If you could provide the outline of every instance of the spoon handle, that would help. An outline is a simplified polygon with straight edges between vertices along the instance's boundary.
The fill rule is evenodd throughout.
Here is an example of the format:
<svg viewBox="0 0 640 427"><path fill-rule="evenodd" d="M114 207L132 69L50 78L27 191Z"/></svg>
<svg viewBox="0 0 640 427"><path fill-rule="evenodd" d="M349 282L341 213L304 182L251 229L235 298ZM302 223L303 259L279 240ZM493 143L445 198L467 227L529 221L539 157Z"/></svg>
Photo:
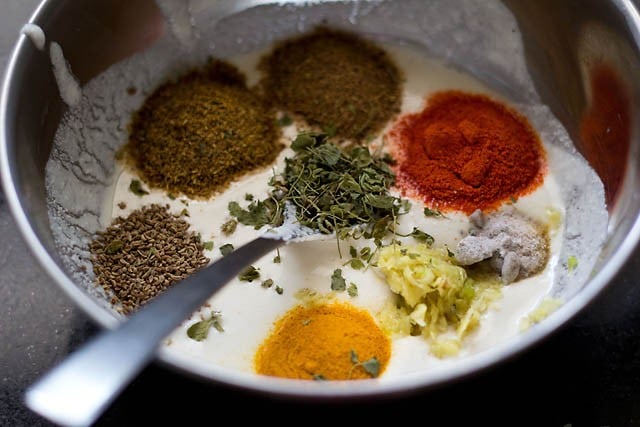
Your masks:
<svg viewBox="0 0 640 427"><path fill-rule="evenodd" d="M198 309L221 287L239 274L250 264L283 244L284 240L258 238L177 283L133 314L116 329L103 331L28 388L25 395L25 403L33 411L62 426L88 426L94 423L120 392L154 357L161 341L171 333L182 322Z"/></svg>

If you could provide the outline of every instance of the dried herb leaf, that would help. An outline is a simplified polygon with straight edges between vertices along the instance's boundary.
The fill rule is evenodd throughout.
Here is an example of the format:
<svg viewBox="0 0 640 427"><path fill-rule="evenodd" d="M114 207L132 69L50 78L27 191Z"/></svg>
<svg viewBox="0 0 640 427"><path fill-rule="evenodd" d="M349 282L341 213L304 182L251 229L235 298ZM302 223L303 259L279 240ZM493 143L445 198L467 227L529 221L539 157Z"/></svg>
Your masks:
<svg viewBox="0 0 640 427"><path fill-rule="evenodd" d="M260 275L259 271L253 266L249 266L242 272L241 273L238 277L240 281L246 281L251 282L258 279Z"/></svg>
<svg viewBox="0 0 640 427"><path fill-rule="evenodd" d="M434 238L430 235L425 232L422 231L415 227L414 227L412 232L409 235L415 239L422 243L424 243L430 246L434 243Z"/></svg>
<svg viewBox="0 0 640 427"><path fill-rule="evenodd" d="M354 297L358 295L358 289L355 283L351 282L350 283L348 289L347 287L347 292L350 297Z"/></svg>
<svg viewBox="0 0 640 427"><path fill-rule="evenodd" d="M274 283L273 279L268 279L264 281L263 281L261 285L262 287L266 288L270 288Z"/></svg>
<svg viewBox="0 0 640 427"><path fill-rule="evenodd" d="M325 381L327 380L323 375L319 374L314 374L313 376L313 380L318 381Z"/></svg>
<svg viewBox="0 0 640 427"><path fill-rule="evenodd" d="M355 258L351 260L350 263L351 268L356 269L354 270L359 270L365 267L365 265L362 260Z"/></svg>
<svg viewBox="0 0 640 427"><path fill-rule="evenodd" d="M222 245L219 249L222 255L225 256L230 254L234 249L233 245L229 243Z"/></svg>
<svg viewBox="0 0 640 427"><path fill-rule="evenodd" d="M312 147L315 143L314 138L311 134L305 133L300 133L292 143L291 146L292 149L297 152L301 151L308 147Z"/></svg>
<svg viewBox="0 0 640 427"><path fill-rule="evenodd" d="M367 373L373 377L378 377L380 370L380 365L379 361L375 356L365 361L360 362L358 356L353 349L350 352L350 360L353 365L351 369L352 370L359 366L361 366Z"/></svg>
<svg viewBox="0 0 640 427"><path fill-rule="evenodd" d="M302 141L308 142L311 137L314 145L310 145L293 159L288 159L284 177L286 182L293 182L286 195L298 206L297 219L305 225L328 233L359 224L369 224L372 228L380 218L393 217L399 209L399 199L389 199L387 189L393 181L393 176L386 168L381 167L382 161L374 160L366 148L359 147L347 154L329 143L324 135L313 135L307 134ZM364 192L369 193L362 197ZM382 212L379 207L385 208Z"/></svg>
<svg viewBox="0 0 640 427"><path fill-rule="evenodd" d="M207 241L203 243L204 249L210 251L212 250L214 246L214 242L212 241Z"/></svg>
<svg viewBox="0 0 640 427"><path fill-rule="evenodd" d="M132 193L138 196L143 196L149 194L149 192L143 188L141 183L139 180L133 179L130 184L129 189Z"/></svg>
<svg viewBox="0 0 640 427"><path fill-rule="evenodd" d="M276 286L275 289L276 293L280 295L282 295L284 291L282 287L278 286Z"/></svg>
<svg viewBox="0 0 640 427"><path fill-rule="evenodd" d="M322 131L327 135L327 137L331 138L335 136L337 131L337 127L333 124L329 124L327 125L322 127Z"/></svg>
<svg viewBox="0 0 640 427"><path fill-rule="evenodd" d="M384 153L381 159L386 163L389 165L394 165L396 164L396 160L388 153Z"/></svg>
<svg viewBox="0 0 640 427"><path fill-rule="evenodd" d="M274 224L274 222L278 220L279 208L274 201L268 199L265 201L252 201L245 210L236 202L230 202L228 208L231 215L235 217L237 221L245 225L253 226L258 229L267 224Z"/></svg>
<svg viewBox="0 0 640 427"><path fill-rule="evenodd" d="M444 218L444 215L437 209L431 209L427 207L425 207L424 210L424 215L427 217L433 217L440 218Z"/></svg>
<svg viewBox="0 0 640 427"><path fill-rule="evenodd" d="M380 364L377 358L376 357L372 357L372 358L365 361L360 364L360 366L362 366L365 371L373 377L378 377L380 370Z"/></svg>
<svg viewBox="0 0 640 427"><path fill-rule="evenodd" d="M357 249L355 247L351 246L350 247L349 252L350 250L350 256L353 258L357 258L358 256Z"/></svg>
<svg viewBox="0 0 640 427"><path fill-rule="evenodd" d="M189 327L187 331L187 335L192 339L198 341L202 341L207 338L210 328L213 327L220 332L225 332L221 324L221 316L220 312L212 312L211 316L207 319L195 323Z"/></svg>
<svg viewBox="0 0 640 427"><path fill-rule="evenodd" d="M344 291L346 288L346 283L344 278L342 275L342 269L335 269L331 277L331 289L335 291Z"/></svg>
<svg viewBox="0 0 640 427"><path fill-rule="evenodd" d="M357 233L367 238L381 240L394 228L398 217L406 206L406 201L390 195L389 188L393 185L395 177L386 163L372 155L367 147L356 147L349 150L342 149L330 142L326 134L307 132L298 135L291 145L296 155L286 159L284 172L272 177L269 184L272 188L269 198L259 201L254 200L244 209L236 202L229 203L229 213L241 223L259 228L265 225L278 226L282 223L286 202L295 207L297 223L327 234L335 233L342 240L353 235L355 226L361 226Z"/></svg>
<svg viewBox="0 0 640 427"><path fill-rule="evenodd" d="M226 235L230 235L234 233L237 227L238 222L234 219L230 219L221 225L221 231Z"/></svg>
<svg viewBox="0 0 640 427"><path fill-rule="evenodd" d="M571 272L576 268L578 264L578 259L574 256L572 255L568 257L567 264L567 268L569 272Z"/></svg>

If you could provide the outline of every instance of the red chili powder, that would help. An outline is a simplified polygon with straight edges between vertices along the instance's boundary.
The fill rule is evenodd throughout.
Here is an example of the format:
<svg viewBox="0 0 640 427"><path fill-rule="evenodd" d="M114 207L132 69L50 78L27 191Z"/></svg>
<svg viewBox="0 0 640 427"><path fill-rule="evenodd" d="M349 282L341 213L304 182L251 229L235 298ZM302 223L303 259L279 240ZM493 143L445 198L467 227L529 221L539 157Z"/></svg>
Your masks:
<svg viewBox="0 0 640 427"><path fill-rule="evenodd" d="M489 210L497 208L501 203L531 192L542 183L546 169L545 151L536 132L525 117L504 105L485 96L455 91L439 92L429 98L423 112L404 116L395 124L389 133L393 152L397 161L395 168L397 186L403 193L423 200L427 205L444 211L457 210L470 214L476 209Z"/></svg>

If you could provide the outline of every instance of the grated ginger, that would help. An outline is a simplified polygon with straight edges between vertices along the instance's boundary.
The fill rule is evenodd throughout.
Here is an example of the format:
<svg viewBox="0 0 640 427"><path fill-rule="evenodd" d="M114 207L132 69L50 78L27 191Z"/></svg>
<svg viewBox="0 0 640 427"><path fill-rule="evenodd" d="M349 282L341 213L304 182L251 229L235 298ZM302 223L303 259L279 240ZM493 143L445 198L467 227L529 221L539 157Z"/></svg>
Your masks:
<svg viewBox="0 0 640 427"><path fill-rule="evenodd" d="M524 318L521 321L520 330L523 331L540 322L546 318L563 304L563 301L559 299L550 297L546 297L546 298L542 300L538 306L533 310Z"/></svg>
<svg viewBox="0 0 640 427"><path fill-rule="evenodd" d="M420 334L431 341L431 352L438 357L452 356L459 352L463 338L479 325L482 313L486 312L492 303L501 296L501 283L496 279L483 278L475 280L468 275L465 269L455 264L446 249L434 249L425 244L402 246L395 244L381 248L379 254L377 264L391 290L402 297L400 304L383 310L380 317L383 325L387 331L403 334Z"/></svg>

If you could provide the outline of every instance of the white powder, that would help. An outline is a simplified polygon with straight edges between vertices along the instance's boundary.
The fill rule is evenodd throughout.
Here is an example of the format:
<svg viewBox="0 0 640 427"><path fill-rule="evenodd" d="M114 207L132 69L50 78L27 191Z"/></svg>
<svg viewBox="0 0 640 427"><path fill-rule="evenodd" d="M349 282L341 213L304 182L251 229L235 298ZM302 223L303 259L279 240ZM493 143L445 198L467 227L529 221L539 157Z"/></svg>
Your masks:
<svg viewBox="0 0 640 427"><path fill-rule="evenodd" d="M519 278L525 278L540 271L547 260L547 244L541 229L531 220L511 207L507 206L503 210L491 215L485 219L479 219L477 213L470 220L476 226L472 228L469 235L460 240L455 252L455 256L458 262L463 265L471 265L487 259L491 259L491 266L501 274L504 283L509 283ZM482 222L481 226L476 225Z"/></svg>
<svg viewBox="0 0 640 427"><path fill-rule="evenodd" d="M50 56L54 74L62 100L70 107L78 105L82 97L82 92L79 84L72 72L69 64L65 58L61 46L55 42L51 42L50 49Z"/></svg>
<svg viewBox="0 0 640 427"><path fill-rule="evenodd" d="M21 32L29 38L38 50L43 51L45 46L46 40L45 34L41 27L35 24L27 23L22 28Z"/></svg>

